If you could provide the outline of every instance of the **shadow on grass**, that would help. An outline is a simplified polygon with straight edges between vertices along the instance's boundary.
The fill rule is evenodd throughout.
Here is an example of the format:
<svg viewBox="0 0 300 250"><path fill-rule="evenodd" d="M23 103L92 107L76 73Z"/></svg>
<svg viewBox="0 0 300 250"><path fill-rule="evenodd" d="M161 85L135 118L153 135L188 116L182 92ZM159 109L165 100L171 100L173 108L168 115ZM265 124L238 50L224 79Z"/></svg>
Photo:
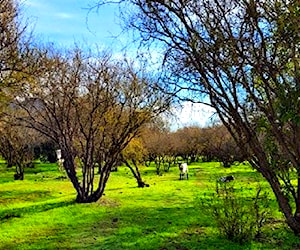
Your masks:
<svg viewBox="0 0 300 250"><path fill-rule="evenodd" d="M41 212L44 212L52 209L64 207L72 205L76 202L72 200L73 201L64 201L48 203L45 203L29 206L19 208L5 209L0 212L0 221L4 221L13 218L19 218L23 216L24 216Z"/></svg>
<svg viewBox="0 0 300 250"><path fill-rule="evenodd" d="M105 217L103 220L93 224L93 239L96 241L91 243L95 248L108 249L202 249L253 249L253 243L258 248L262 247L259 242L250 242L243 245L224 239L218 234L218 230L215 224L209 216L204 216L199 208L191 207L157 207L155 208L142 208L121 209ZM265 249L277 249L279 241L272 237L263 243ZM291 235L288 235L280 239L281 249L289 249L295 245L289 243ZM90 226L86 225L88 231ZM282 247L286 245L286 248Z"/></svg>
<svg viewBox="0 0 300 250"><path fill-rule="evenodd" d="M104 208L98 204L80 204L73 206L74 202L62 202L50 203L19 210L19 213L28 214L46 211L55 208L68 206L69 213L73 217L66 221L65 219L57 219L51 223L45 232L39 228L32 228L27 233L28 237L22 239L22 244L19 249L99 249L103 250L108 249L118 249L127 250L141 249L145 250L160 249L244 249L278 249L277 246L280 238L281 245L281 249L295 249L296 241L290 243L291 234L287 234L283 237L279 237L279 233L272 231L272 238L264 242L263 246L257 242L253 242L243 245L229 241L219 236L216 226L209 216L203 215L200 208L191 206L164 207L160 206L156 207L147 207L139 206L122 208L122 206L107 206ZM8 242L14 248L13 242Z"/></svg>
<svg viewBox="0 0 300 250"><path fill-rule="evenodd" d="M25 171L26 173L31 174L43 173L46 172L57 173L59 168L58 167L57 163L34 163L34 167L30 168L26 168Z"/></svg>
<svg viewBox="0 0 300 250"><path fill-rule="evenodd" d="M115 249L129 250L140 249L146 250L151 249L248 249L248 245L240 245L220 238L217 233L211 233L212 222L207 217L201 216L201 212L191 207L163 208L165 207L151 208L143 208L128 208L124 209L120 208L110 209L103 217L96 214L81 214L85 217L84 222L74 220L72 225L67 225L57 224L57 230L45 240L43 237L28 240L23 247L27 248L30 244L31 249L46 246L51 249Z"/></svg>
<svg viewBox="0 0 300 250"><path fill-rule="evenodd" d="M123 190L124 192L124 187L116 188L111 188L107 187L105 191L118 191ZM139 189L141 188L137 186L137 183L136 186L126 186L126 188L127 190L132 189Z"/></svg>
<svg viewBox="0 0 300 250"><path fill-rule="evenodd" d="M25 191L15 190L11 190L9 191L0 191L0 204L3 203L10 203L13 201L27 201L25 202L31 201L35 201L52 198L51 192L49 191L44 191L38 190L34 191L30 190Z"/></svg>
<svg viewBox="0 0 300 250"><path fill-rule="evenodd" d="M58 171L58 165L55 163L43 163L35 162L33 167L26 167L24 171L24 179L27 180L34 180L38 179L39 181L44 179L45 178L59 179L57 178L64 176L65 176L64 173ZM15 166L11 167L12 168L7 168L6 164L2 163L0 163L0 184L4 183L15 182L14 177L15 172L16 174L16 170ZM40 174L40 176L36 177L37 174ZM65 179L64 177L62 178Z"/></svg>

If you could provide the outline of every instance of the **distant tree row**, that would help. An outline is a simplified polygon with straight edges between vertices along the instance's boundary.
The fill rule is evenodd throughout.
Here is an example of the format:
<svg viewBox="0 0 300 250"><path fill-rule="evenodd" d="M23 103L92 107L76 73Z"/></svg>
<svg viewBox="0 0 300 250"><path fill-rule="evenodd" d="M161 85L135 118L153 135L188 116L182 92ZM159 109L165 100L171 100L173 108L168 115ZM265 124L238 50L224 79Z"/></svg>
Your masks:
<svg viewBox="0 0 300 250"><path fill-rule="evenodd" d="M173 132L164 129L154 128L148 128L144 130L142 138L143 144L146 150L145 159L147 166L147 161L155 163L158 175L163 170L167 171L172 165L176 165L179 161L183 161L189 163L197 161L221 161L224 167L230 167L235 162L241 162L246 160L247 158L246 154L241 151L225 127L220 125L204 128L196 127L186 127Z"/></svg>

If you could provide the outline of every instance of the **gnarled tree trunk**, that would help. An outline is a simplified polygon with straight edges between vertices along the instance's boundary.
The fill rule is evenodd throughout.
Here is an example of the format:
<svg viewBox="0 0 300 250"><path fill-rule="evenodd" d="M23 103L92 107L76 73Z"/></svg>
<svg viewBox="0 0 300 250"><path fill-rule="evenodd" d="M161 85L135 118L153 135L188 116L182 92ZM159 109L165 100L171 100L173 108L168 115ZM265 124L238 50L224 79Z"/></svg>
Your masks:
<svg viewBox="0 0 300 250"><path fill-rule="evenodd" d="M132 161L132 162L134 166L134 169L127 160L124 159L122 160L126 166L130 169L134 177L136 178L138 186L139 187L143 188L144 187L149 187L149 184L147 184L143 181L138 167L136 162L134 161Z"/></svg>

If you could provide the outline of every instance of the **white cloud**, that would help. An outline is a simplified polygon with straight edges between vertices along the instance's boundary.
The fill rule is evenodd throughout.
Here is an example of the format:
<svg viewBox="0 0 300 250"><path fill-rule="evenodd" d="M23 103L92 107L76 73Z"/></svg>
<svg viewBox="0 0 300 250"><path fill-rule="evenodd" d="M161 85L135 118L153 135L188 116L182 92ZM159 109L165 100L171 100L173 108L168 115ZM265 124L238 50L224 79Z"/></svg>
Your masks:
<svg viewBox="0 0 300 250"><path fill-rule="evenodd" d="M68 13L60 12L59 12L54 15L57 17L63 19L70 19L74 17L74 16Z"/></svg>
<svg viewBox="0 0 300 250"><path fill-rule="evenodd" d="M210 125L216 117L216 111L211 107L207 105L200 103L183 102L182 107L177 108L173 111L174 115L174 117L171 121L171 128L172 130L176 130L176 129L188 126L194 126L205 127Z"/></svg>

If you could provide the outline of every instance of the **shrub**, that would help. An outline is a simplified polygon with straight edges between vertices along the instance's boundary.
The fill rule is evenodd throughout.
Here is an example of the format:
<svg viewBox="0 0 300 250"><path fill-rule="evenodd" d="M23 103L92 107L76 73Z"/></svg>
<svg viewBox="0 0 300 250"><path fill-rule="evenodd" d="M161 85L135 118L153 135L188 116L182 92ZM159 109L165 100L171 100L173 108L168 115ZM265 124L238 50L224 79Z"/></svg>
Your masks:
<svg viewBox="0 0 300 250"><path fill-rule="evenodd" d="M242 189L235 189L233 182L229 183L217 183L215 192L209 196L207 195L199 200L203 211L213 217L221 235L232 241L242 244L250 241L257 237L261 236L262 228L267 219L271 213L269 201L267 192L263 192L260 187L256 189L256 194L254 197L246 196Z"/></svg>

